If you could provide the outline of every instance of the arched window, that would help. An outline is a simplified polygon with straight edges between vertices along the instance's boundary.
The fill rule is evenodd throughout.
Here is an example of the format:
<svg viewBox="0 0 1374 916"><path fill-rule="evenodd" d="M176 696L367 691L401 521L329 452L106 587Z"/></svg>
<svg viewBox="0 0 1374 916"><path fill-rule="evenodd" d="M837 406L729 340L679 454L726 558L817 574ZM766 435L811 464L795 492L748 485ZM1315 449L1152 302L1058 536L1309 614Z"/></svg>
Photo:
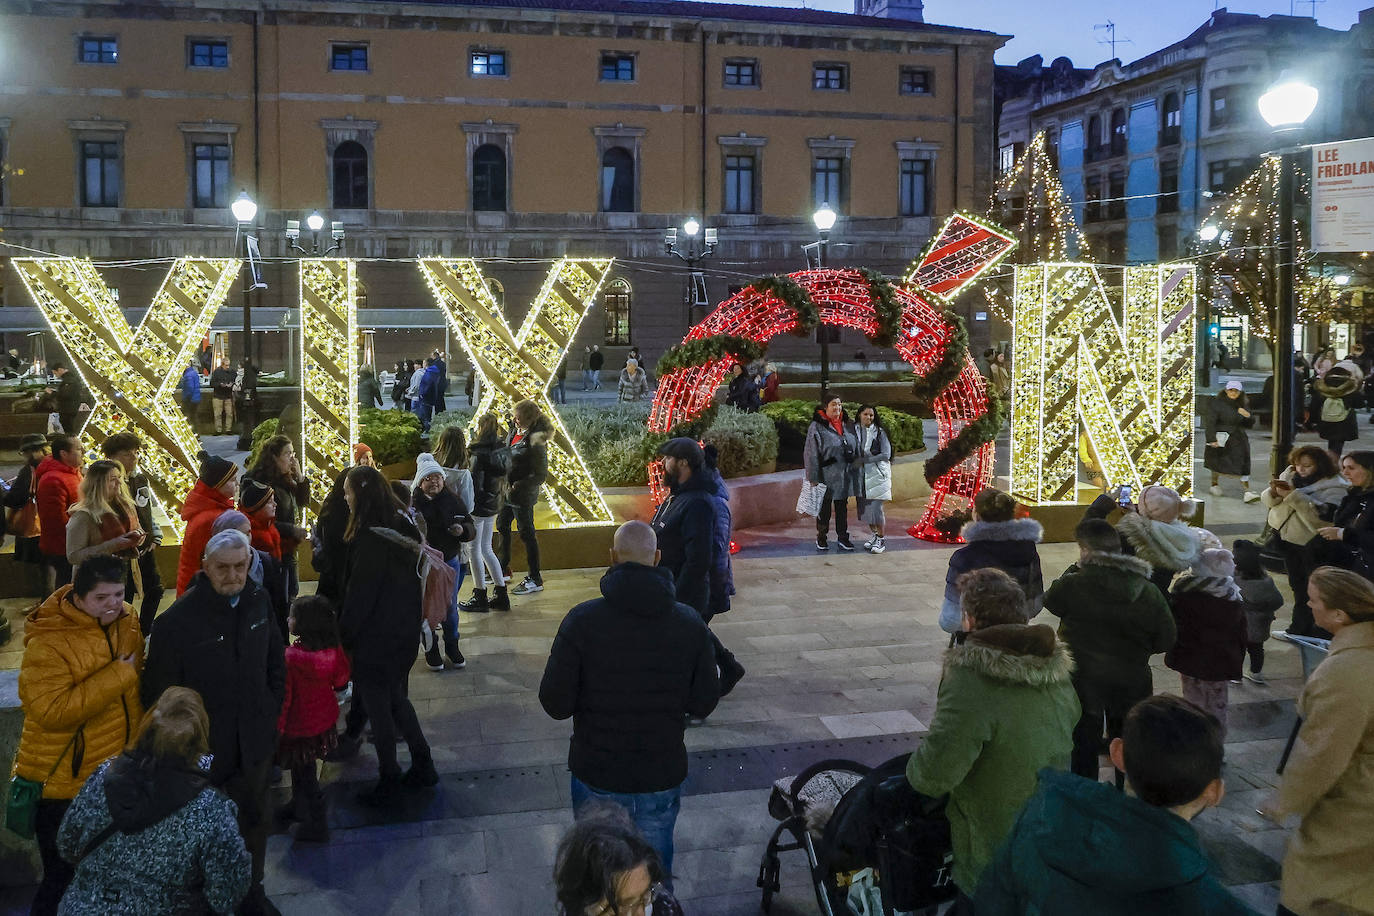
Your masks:
<svg viewBox="0 0 1374 916"><path fill-rule="evenodd" d="M1127 140L1127 124L1125 108L1115 108L1111 114L1111 125L1110 152L1112 156L1120 156L1126 154Z"/></svg>
<svg viewBox="0 0 1374 916"><path fill-rule="evenodd" d="M603 155L601 166L601 211L606 212L635 212L635 165L632 153L623 147L614 146L606 149Z"/></svg>
<svg viewBox="0 0 1374 916"><path fill-rule="evenodd" d="M605 343L609 345L630 345L630 324L632 291L628 282L623 279L617 278L608 283L602 298L605 311Z"/></svg>
<svg viewBox="0 0 1374 916"><path fill-rule="evenodd" d="M1160 144L1176 144L1180 142L1181 136L1181 113L1179 95L1175 91L1165 94L1162 105Z"/></svg>
<svg viewBox="0 0 1374 916"><path fill-rule="evenodd" d="M1085 140L1086 156L1087 161L1092 161L1099 157L1099 153L1103 144L1102 137L1102 123L1100 115L1092 115L1088 121Z"/></svg>
<svg viewBox="0 0 1374 916"><path fill-rule="evenodd" d="M358 141L348 140L339 144L333 154L333 208L338 209L367 209L369 205L368 153Z"/></svg>
<svg viewBox="0 0 1374 916"><path fill-rule="evenodd" d="M505 211L507 207L507 175L505 154L501 148L493 144L485 144L478 147L473 154L472 169L472 192L473 198L472 209L478 211Z"/></svg>

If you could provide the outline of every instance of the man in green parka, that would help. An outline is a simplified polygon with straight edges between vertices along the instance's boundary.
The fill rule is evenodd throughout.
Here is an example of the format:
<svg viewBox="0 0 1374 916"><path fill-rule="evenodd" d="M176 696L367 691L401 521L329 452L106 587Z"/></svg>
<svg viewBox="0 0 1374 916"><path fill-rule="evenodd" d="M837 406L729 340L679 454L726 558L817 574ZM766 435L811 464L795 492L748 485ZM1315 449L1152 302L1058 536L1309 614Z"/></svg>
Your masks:
<svg viewBox="0 0 1374 916"><path fill-rule="evenodd" d="M1074 727L1081 712L1071 681L1073 659L1049 626L1026 624L1024 595L1015 580L1000 570L989 568L967 572L958 581L965 641L947 650L934 718L928 733L909 760L906 777L916 791L932 797L947 795L954 857L953 879L961 894L954 913L964 912L993 853L1010 832L1019 811L1035 789L1036 774L1043 768L1065 769L1068 765Z"/></svg>
<svg viewBox="0 0 1374 916"><path fill-rule="evenodd" d="M1217 881L1190 821L1207 808L1220 804L1225 793L1221 775L1223 748L1220 725L1208 714L1177 697L1162 695L1143 700L1128 713L1121 738L1114 739L1109 750L1114 766L1125 771L1134 798L1108 785L1050 769L1040 773L1038 789L1021 814L1011 834L987 868L975 899L977 916L1166 916L1254 916L1253 911L1240 903Z"/></svg>

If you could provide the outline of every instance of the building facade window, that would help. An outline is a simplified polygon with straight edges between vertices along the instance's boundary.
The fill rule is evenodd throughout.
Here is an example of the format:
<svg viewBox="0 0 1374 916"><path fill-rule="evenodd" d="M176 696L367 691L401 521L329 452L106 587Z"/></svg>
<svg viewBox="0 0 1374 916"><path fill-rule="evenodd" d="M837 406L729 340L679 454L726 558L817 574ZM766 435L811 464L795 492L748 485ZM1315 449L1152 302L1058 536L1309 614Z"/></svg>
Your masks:
<svg viewBox="0 0 1374 916"><path fill-rule="evenodd" d="M848 89L848 66L840 63L815 63L813 67L813 89L829 91L844 91Z"/></svg>
<svg viewBox="0 0 1374 916"><path fill-rule="evenodd" d="M821 156L813 159L813 206L818 208L825 203L837 211L843 211L846 203L845 194L845 160L839 157Z"/></svg>
<svg viewBox="0 0 1374 916"><path fill-rule="evenodd" d="M122 177L120 142L112 140L80 141L80 150L82 171L81 180L81 206L86 207L119 207Z"/></svg>
<svg viewBox="0 0 1374 916"><path fill-rule="evenodd" d="M369 49L367 44L349 43L351 44L335 43L330 45L330 69L336 71L367 71L369 67Z"/></svg>
<svg viewBox="0 0 1374 916"><path fill-rule="evenodd" d="M902 217L921 217L930 215L929 200L929 161L925 159L905 158L900 161L899 198L899 212Z"/></svg>
<svg viewBox="0 0 1374 916"><path fill-rule="evenodd" d="M480 50L470 52L469 74L475 77L504 77L508 75L507 68L507 56L505 51Z"/></svg>
<svg viewBox="0 0 1374 916"><path fill-rule="evenodd" d="M114 64L118 62L118 45L117 38L110 36L82 36L78 42L78 59L79 63L96 64Z"/></svg>
<svg viewBox="0 0 1374 916"><path fill-rule="evenodd" d="M1175 145L1181 141L1181 111L1179 95L1175 92L1169 92L1164 97L1162 102L1160 145Z"/></svg>
<svg viewBox="0 0 1374 916"><path fill-rule="evenodd" d="M755 88L760 85L759 72L759 64L757 59L751 58L747 59L727 59L724 63L724 86L734 88Z"/></svg>
<svg viewBox="0 0 1374 916"><path fill-rule="evenodd" d="M349 140L339 144L334 150L332 158L333 182L332 205L334 209L367 209L369 205L369 180L368 153L360 142Z"/></svg>
<svg viewBox="0 0 1374 916"><path fill-rule="evenodd" d="M1088 118L1085 140L1085 160L1089 162L1102 158L1103 143L1102 134L1102 118L1098 115L1093 115Z"/></svg>
<svg viewBox="0 0 1374 916"><path fill-rule="evenodd" d="M187 45L187 66L192 68L207 69L224 69L229 67L229 45L226 40L208 39L189 39Z"/></svg>
<svg viewBox="0 0 1374 916"><path fill-rule="evenodd" d="M507 181L506 158L504 151L495 144L484 144L476 149L472 158L472 181L473 209L479 211L505 211L507 207Z"/></svg>
<svg viewBox="0 0 1374 916"><path fill-rule="evenodd" d="M611 146L603 153L601 165L601 211L606 212L635 212L635 159L630 151L620 146Z"/></svg>
<svg viewBox="0 0 1374 916"><path fill-rule="evenodd" d="M608 82L632 82L636 80L636 59L633 54L623 53L605 52L600 57L600 80Z"/></svg>
<svg viewBox="0 0 1374 916"><path fill-rule="evenodd" d="M607 284L603 297L603 306L605 314L605 345L628 346L631 341L631 315L632 291L628 282L619 277Z"/></svg>
<svg viewBox="0 0 1374 916"><path fill-rule="evenodd" d="M1024 152L1024 142L1015 142L999 147L999 175L1005 175L1014 169L1017 162Z"/></svg>
<svg viewBox="0 0 1374 916"><path fill-rule="evenodd" d="M1176 259L1179 255L1179 243L1177 227L1172 226L1163 226L1158 229L1157 238L1157 254L1160 261L1170 261Z"/></svg>
<svg viewBox="0 0 1374 916"><path fill-rule="evenodd" d="M1114 170L1108 175L1107 188L1107 219L1114 220L1124 219L1126 215L1126 177L1124 171Z"/></svg>
<svg viewBox="0 0 1374 916"><path fill-rule="evenodd" d="M1235 122L1238 114L1237 97L1237 86L1227 86L1212 89L1210 93L1210 106L1209 127L1214 129L1229 126Z"/></svg>
<svg viewBox="0 0 1374 916"><path fill-rule="evenodd" d="M1220 191L1230 191L1236 187L1253 171L1254 165L1251 161L1243 159L1216 160L1209 164L1208 172L1209 178L1209 189L1215 192Z"/></svg>
<svg viewBox="0 0 1374 916"><path fill-rule="evenodd" d="M1091 176L1085 182L1084 222L1094 222L1101 221L1105 216L1103 209L1103 188L1101 176Z"/></svg>
<svg viewBox="0 0 1374 916"><path fill-rule="evenodd" d="M928 95L933 93L933 75L931 70L923 68L907 67L901 67L899 73L899 93L903 95Z"/></svg>
<svg viewBox="0 0 1374 916"><path fill-rule="evenodd" d="M1124 108L1115 108L1111 114L1111 132L1109 144L1109 151L1111 156L1115 157L1125 155L1127 148L1127 123L1126 112Z"/></svg>
<svg viewBox="0 0 1374 916"><path fill-rule="evenodd" d="M230 166L230 146L226 143L194 143L192 147L192 205L196 208L223 208L229 206Z"/></svg>
<svg viewBox="0 0 1374 916"><path fill-rule="evenodd" d="M724 212L736 214L751 214L756 212L756 158L752 153L746 154L731 153L726 155L724 169Z"/></svg>
<svg viewBox="0 0 1374 916"><path fill-rule="evenodd" d="M1159 163L1159 193L1157 211L1161 213L1172 213L1178 211L1179 203L1178 193L1179 185L1179 162L1170 160Z"/></svg>

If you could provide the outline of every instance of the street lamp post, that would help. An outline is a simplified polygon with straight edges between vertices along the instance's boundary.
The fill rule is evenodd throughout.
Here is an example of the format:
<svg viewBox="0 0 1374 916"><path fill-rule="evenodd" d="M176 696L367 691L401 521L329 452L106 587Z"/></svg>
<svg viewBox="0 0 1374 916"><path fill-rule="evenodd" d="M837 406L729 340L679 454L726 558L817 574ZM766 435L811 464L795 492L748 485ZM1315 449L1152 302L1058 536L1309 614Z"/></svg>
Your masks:
<svg viewBox="0 0 1374 916"><path fill-rule="evenodd" d="M245 388L248 382L248 374L252 369L252 320L251 305L252 269L251 258L245 256L241 281L242 291L243 354L248 364L244 367ZM243 189L230 208L237 225L236 235L243 235L246 255L249 252L249 232L258 210L258 204ZM245 397L241 414L241 433L237 445L238 450L247 450L252 448L253 417L256 400L255 394L251 400Z"/></svg>
<svg viewBox="0 0 1374 916"><path fill-rule="evenodd" d="M1278 82L1259 98L1258 105L1261 115L1274 130L1277 138L1290 144L1266 155L1279 157L1279 215L1280 237L1276 289L1274 339L1275 343L1271 475L1276 478L1287 466L1294 439L1294 370L1293 327L1296 317L1295 266L1297 253L1294 212L1296 158L1303 149L1291 144L1295 134L1311 115L1318 102L1318 90L1285 72Z"/></svg>
<svg viewBox="0 0 1374 916"><path fill-rule="evenodd" d="M1197 372L1197 383L1204 388L1210 387L1212 350L1215 345L1212 341L1211 328L1211 317L1212 295L1211 285L1212 275L1210 260L1205 256L1198 261L1200 290L1198 316L1199 337L1202 342L1201 350L1202 358L1198 361ZM1206 223L1199 230L1198 237L1205 244L1209 244L1216 240L1219 234L1219 229L1214 223Z"/></svg>
<svg viewBox="0 0 1374 916"><path fill-rule="evenodd" d="M678 229L672 226L666 230L664 240L665 255L678 257L688 266L689 274L686 293L684 297L687 307L687 325L693 324L691 308L695 306L709 305L704 275L699 266L701 262L712 254L718 242L718 234L716 228L703 228L699 220L690 216L683 224L681 231L686 238L685 247L680 247ZM703 237L698 241L699 234Z"/></svg>
<svg viewBox="0 0 1374 916"><path fill-rule="evenodd" d="M818 268L825 268L829 233L836 221L836 213L827 203L823 203L813 214L813 221L817 231L816 258ZM829 330L823 325L817 328L820 344L820 387L821 397L825 398L829 389L830 375Z"/></svg>

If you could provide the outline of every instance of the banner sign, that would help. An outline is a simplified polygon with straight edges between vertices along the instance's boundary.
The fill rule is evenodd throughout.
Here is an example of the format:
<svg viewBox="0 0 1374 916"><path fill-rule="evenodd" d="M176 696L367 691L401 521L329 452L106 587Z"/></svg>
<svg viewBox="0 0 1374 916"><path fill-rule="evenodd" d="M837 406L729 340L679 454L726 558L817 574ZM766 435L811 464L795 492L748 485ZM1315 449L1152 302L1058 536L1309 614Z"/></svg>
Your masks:
<svg viewBox="0 0 1374 916"><path fill-rule="evenodd" d="M1312 180L1312 250L1330 252L1361 252L1374 250L1374 137L1313 145Z"/></svg>

